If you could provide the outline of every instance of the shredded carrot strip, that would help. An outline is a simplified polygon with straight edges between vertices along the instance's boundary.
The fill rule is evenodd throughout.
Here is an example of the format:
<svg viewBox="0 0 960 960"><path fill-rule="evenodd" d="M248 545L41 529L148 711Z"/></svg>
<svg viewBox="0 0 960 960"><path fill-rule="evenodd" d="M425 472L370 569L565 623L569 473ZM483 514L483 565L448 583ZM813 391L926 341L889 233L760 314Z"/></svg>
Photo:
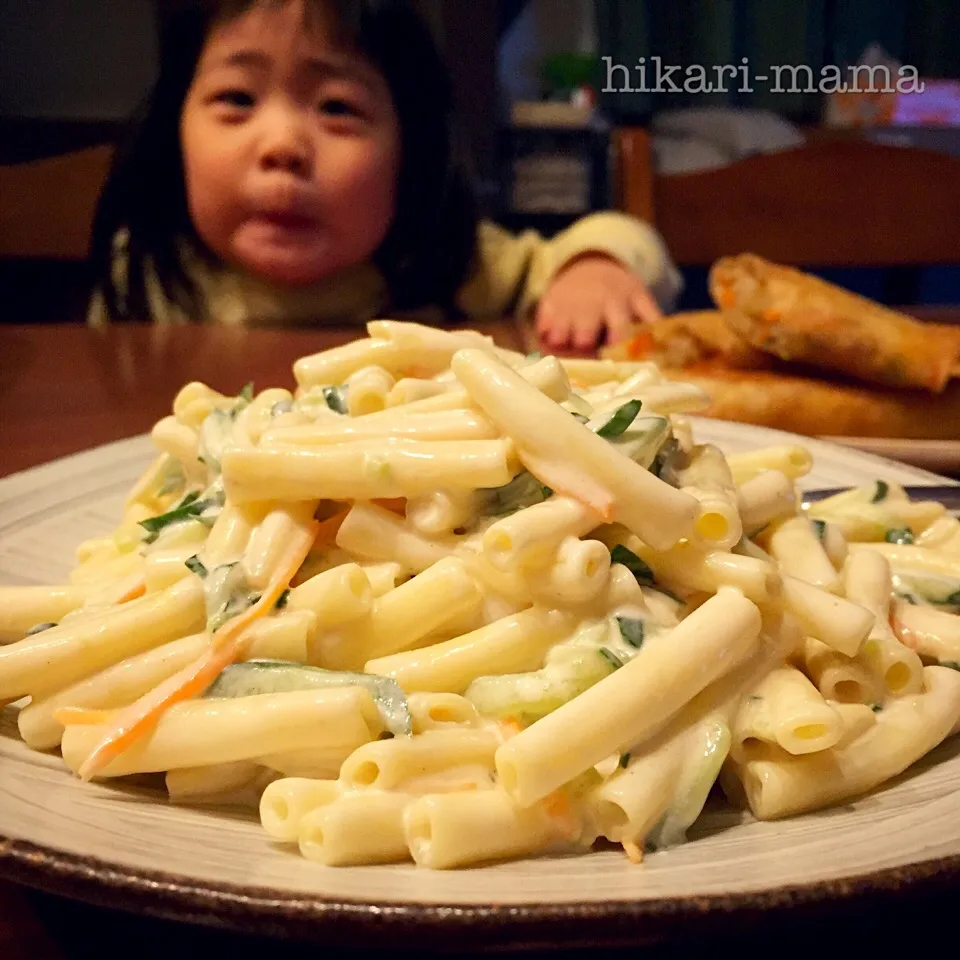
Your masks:
<svg viewBox="0 0 960 960"><path fill-rule="evenodd" d="M53 712L53 716L55 720L65 726L70 725L95 725L107 723L116 715L116 711L92 709L76 707L62 707Z"/></svg>
<svg viewBox="0 0 960 960"><path fill-rule="evenodd" d="M568 798L561 788L553 792L541 801L544 810L562 836L571 841L576 841L580 834L580 822Z"/></svg>
<svg viewBox="0 0 960 960"><path fill-rule="evenodd" d="M909 648L915 650L917 649L917 643L916 639L910 631L904 630L902 624L896 616L895 612L891 610L888 618L891 629L899 641Z"/></svg>
<svg viewBox="0 0 960 960"><path fill-rule="evenodd" d="M561 788L550 794L541 801L541 807L561 835L572 842L579 838L581 830L581 824L567 796ZM525 728L516 717L507 717L498 722L498 727L505 741L521 732Z"/></svg>
<svg viewBox="0 0 960 960"><path fill-rule="evenodd" d="M528 456L524 462L528 469L542 482L547 484L557 493L575 500L592 509L606 522L613 522L616 501L612 493L588 475L581 477L576 489L570 489L562 480L555 477L548 461Z"/></svg>
<svg viewBox="0 0 960 960"><path fill-rule="evenodd" d="M622 844L624 851L630 861L635 864L639 864L642 863L643 857L643 851L641 847L635 843L627 841L624 841Z"/></svg>
<svg viewBox="0 0 960 960"><path fill-rule="evenodd" d="M210 648L196 661L172 676L129 706L117 711L104 734L80 768L79 776L88 781L154 727L166 710L177 703L199 696L227 666L236 660L242 650L243 644L240 634L252 622L272 610L303 562L316 538L319 524L314 520L302 531L302 535L291 543L289 552L280 565L276 575L256 603L226 624L214 635Z"/></svg>
<svg viewBox="0 0 960 960"><path fill-rule="evenodd" d="M554 485L553 489L557 493L579 502L595 511L605 522L609 523L614 521L615 501L613 496L604 491L605 496L601 497L598 491L595 495L592 491L585 494L580 491L565 490L561 485Z"/></svg>
<svg viewBox="0 0 960 960"><path fill-rule="evenodd" d="M343 508L325 519L317 523L317 534L315 539L317 543L329 543L335 541L338 531L349 511L349 508Z"/></svg>
<svg viewBox="0 0 960 960"><path fill-rule="evenodd" d="M128 590L117 599L117 603L122 603L142 597L146 594L146 586L145 579L141 578L138 582L130 586Z"/></svg>
<svg viewBox="0 0 960 960"><path fill-rule="evenodd" d="M498 722L498 727L504 740L509 739L522 731L524 727L516 717L507 717Z"/></svg>
<svg viewBox="0 0 960 960"><path fill-rule="evenodd" d="M736 303L736 297L734 293L730 288L725 287L720 289L718 296L719 303L722 308L731 309Z"/></svg>
<svg viewBox="0 0 960 960"><path fill-rule="evenodd" d="M771 325L778 323L780 319L780 313L773 309L766 309L761 314L761 318L766 324Z"/></svg>

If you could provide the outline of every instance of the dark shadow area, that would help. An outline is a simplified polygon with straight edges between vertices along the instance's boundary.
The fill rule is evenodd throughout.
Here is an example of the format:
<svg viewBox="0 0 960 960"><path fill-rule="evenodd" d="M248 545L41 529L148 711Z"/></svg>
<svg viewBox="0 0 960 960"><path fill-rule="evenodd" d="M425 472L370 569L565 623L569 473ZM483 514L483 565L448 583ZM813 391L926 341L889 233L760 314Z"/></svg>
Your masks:
<svg viewBox="0 0 960 960"><path fill-rule="evenodd" d="M564 949L561 943L550 949L471 951L467 934L462 948L437 952L429 934L413 933L398 936L397 948L389 953L396 960L433 955L471 957L516 955L535 960L569 960L588 957L621 958L691 958L726 954L755 955L775 951L777 956L889 955L893 950L930 944L951 932L952 894L944 893L918 904L907 891L895 908L896 923L882 922L876 911L865 908L837 912L829 911L814 920L808 915L734 918L700 931L695 923L673 942L616 948ZM277 960L315 960L320 951L339 948L322 940L311 943L235 933L196 925L181 924L95 907L41 893L30 892L25 895L47 936L57 945L64 960L117 960L133 956L140 960L167 960L171 958L268 956ZM415 939L417 946L404 947L402 941Z"/></svg>
<svg viewBox="0 0 960 960"><path fill-rule="evenodd" d="M960 302L960 266L928 266L917 268L890 268L874 267L852 268L810 268L806 271L872 300L892 306L950 305ZM679 310L713 309L715 305L709 295L707 284L708 269L703 267L686 267L682 269L685 286L678 305Z"/></svg>
<svg viewBox="0 0 960 960"><path fill-rule="evenodd" d="M4 290L0 302L0 323L25 324L44 323L83 322L86 312L91 280L89 265L82 262L44 260L5 260L0 260L0 289Z"/></svg>

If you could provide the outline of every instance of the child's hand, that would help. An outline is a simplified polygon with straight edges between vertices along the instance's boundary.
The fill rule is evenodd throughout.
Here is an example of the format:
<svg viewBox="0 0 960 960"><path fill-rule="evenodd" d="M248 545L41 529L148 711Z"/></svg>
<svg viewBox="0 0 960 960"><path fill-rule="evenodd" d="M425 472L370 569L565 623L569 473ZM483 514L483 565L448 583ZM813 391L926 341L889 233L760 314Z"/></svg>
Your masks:
<svg viewBox="0 0 960 960"><path fill-rule="evenodd" d="M656 303L643 281L616 259L602 254L585 254L571 261L555 276L538 304L535 325L538 336L545 346L555 349L589 350L597 346L603 337L608 344L629 338L632 324L637 321L655 322L661 315Z"/></svg>

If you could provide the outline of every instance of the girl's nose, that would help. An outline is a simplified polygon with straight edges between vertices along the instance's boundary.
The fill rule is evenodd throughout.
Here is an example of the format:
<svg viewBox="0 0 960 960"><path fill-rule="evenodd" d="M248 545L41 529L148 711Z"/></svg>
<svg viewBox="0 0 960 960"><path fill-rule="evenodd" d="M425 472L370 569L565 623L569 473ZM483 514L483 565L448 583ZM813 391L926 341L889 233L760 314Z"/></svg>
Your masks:
<svg viewBox="0 0 960 960"><path fill-rule="evenodd" d="M312 168L313 158L313 146L305 129L295 118L286 117L275 119L265 133L261 148L260 163L263 169L271 171L281 170L302 177L309 176Z"/></svg>

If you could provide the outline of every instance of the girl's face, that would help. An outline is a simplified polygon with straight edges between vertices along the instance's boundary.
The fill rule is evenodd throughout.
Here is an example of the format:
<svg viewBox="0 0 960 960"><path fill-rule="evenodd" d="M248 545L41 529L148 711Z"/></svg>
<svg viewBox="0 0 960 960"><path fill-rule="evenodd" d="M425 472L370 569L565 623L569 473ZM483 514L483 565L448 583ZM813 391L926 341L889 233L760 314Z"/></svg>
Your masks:
<svg viewBox="0 0 960 960"><path fill-rule="evenodd" d="M399 123L386 82L379 72L361 57L335 45L330 31L306 19L302 0L293 0L282 5L258 5L238 18L215 27L205 45L181 115L181 137L188 204L194 227L207 246L221 258L264 279L287 284L311 283L369 258L385 238L393 218L400 156Z"/></svg>

